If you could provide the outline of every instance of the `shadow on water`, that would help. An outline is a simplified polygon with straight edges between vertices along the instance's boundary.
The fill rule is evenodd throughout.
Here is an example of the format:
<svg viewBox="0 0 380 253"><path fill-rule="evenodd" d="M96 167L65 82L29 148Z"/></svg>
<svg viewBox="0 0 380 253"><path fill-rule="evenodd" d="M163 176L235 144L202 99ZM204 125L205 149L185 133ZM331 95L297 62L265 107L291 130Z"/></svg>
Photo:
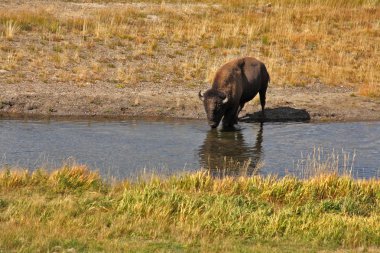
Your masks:
<svg viewBox="0 0 380 253"><path fill-rule="evenodd" d="M256 112L251 114L247 114L243 117L239 118L239 121L244 122L276 122L299 121L308 121L312 118L310 118L310 114L304 109L299 109L288 107L280 107L276 108L269 108L265 109L265 118L263 121L261 111Z"/></svg>
<svg viewBox="0 0 380 253"><path fill-rule="evenodd" d="M260 168L260 164L262 152L263 134L263 124L262 122L257 130L255 143L247 143L244 137L242 130L238 128L218 130L212 129L208 132L204 141L199 150L200 165L211 172L212 176L219 177L229 176L250 175L256 174ZM251 129L254 131L255 128Z"/></svg>

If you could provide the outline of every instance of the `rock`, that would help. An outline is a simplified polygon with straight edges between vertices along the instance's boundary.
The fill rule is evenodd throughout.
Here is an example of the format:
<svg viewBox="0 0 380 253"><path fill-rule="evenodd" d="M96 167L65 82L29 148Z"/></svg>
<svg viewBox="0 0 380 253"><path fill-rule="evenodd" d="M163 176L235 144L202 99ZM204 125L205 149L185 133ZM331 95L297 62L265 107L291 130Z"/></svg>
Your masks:
<svg viewBox="0 0 380 253"><path fill-rule="evenodd" d="M160 20L160 18L156 15L147 15L146 20L149 21L156 22Z"/></svg>
<svg viewBox="0 0 380 253"><path fill-rule="evenodd" d="M14 101L2 101L1 104L7 106L11 107L16 104L15 103Z"/></svg>
<svg viewBox="0 0 380 253"><path fill-rule="evenodd" d="M30 111L31 110L37 109L39 107L37 105L33 104L27 104L26 109Z"/></svg>

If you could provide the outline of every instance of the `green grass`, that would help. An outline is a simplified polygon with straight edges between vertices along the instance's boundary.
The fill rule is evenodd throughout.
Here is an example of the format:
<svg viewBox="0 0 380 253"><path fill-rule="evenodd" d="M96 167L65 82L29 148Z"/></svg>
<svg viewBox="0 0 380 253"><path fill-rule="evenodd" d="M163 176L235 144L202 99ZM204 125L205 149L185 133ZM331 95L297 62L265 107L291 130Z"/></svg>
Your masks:
<svg viewBox="0 0 380 253"><path fill-rule="evenodd" d="M249 177L214 179L206 172L200 172L163 178L153 176L131 181L108 183L103 180L95 173L82 166L62 167L50 174L41 170L32 172L3 169L0 176L0 252L116 252L120 251L145 252L243 252L247 251L268 252L313 252L321 250L330 251L341 250L354 252L358 250L380 251L380 180L354 180L347 176L343 177L332 174L319 175L308 179L265 177Z"/></svg>

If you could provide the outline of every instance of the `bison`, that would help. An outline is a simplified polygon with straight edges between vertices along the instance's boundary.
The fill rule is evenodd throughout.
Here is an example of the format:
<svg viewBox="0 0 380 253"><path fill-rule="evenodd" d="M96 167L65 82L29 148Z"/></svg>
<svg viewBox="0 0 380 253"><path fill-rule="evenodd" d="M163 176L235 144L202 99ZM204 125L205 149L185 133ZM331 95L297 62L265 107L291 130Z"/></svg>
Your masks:
<svg viewBox="0 0 380 253"><path fill-rule="evenodd" d="M258 60L252 57L246 57L233 60L223 65L216 73L211 88L202 94L201 90L199 93L199 97L203 102L209 125L216 129L223 117L223 127L227 128L237 124L239 113L247 102L252 100L259 92L262 112L262 116L265 117L264 111L266 96L266 92L270 78L265 65Z"/></svg>

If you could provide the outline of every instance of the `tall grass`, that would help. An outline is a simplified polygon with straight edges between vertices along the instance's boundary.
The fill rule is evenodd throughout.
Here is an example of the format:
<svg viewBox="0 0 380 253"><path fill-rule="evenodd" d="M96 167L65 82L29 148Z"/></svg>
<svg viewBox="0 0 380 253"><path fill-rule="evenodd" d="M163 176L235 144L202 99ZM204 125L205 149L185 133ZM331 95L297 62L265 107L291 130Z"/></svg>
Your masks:
<svg viewBox="0 0 380 253"><path fill-rule="evenodd" d="M126 181L110 184L105 182L95 173L82 166L61 168L56 171L49 173L39 170L34 172L9 170L3 170L0 175L0 250L5 252L14 251L32 252L39 251L61 251L82 252L105 251L109 252L122 251L149 251L161 249L167 251L183 250L188 251L245 251L250 250L283 252L297 250L308 251L344 249L354 251L359 247L379 249L380 245L380 184L379 180L354 180L348 176L325 174L302 180L292 177L278 178L270 176L264 177L259 176L217 179L206 172L201 172L164 178L153 176L138 181Z"/></svg>
<svg viewBox="0 0 380 253"><path fill-rule="evenodd" d="M237 0L233 1L225 0L193 0L189 1L177 0L170 0L166 1L158 0L140 0L139 2L151 3L160 4L166 3L179 4L187 3L200 4L218 4L226 6L240 6L244 7L251 4L260 5L264 5L271 4L269 5L293 6L311 5L309 4L317 5L315 4L325 5L333 7L352 6L375 6L380 4L378 0L326 0L275 0L270 2L263 0ZM69 2L87 2L110 3L132 3L135 1L127 0L87 0L70 0Z"/></svg>
<svg viewBox="0 0 380 253"><path fill-rule="evenodd" d="M295 176L305 178L313 177L325 174L334 174L339 175L352 176L355 161L356 153L350 153L343 150L340 153L333 149L331 152L327 152L323 147L314 147L311 153L302 156L297 162L295 166Z"/></svg>
<svg viewBox="0 0 380 253"><path fill-rule="evenodd" d="M19 25L18 27L17 23L12 20L7 20L4 25L5 27L5 33L4 31L5 38L10 39L12 39L19 30Z"/></svg>

